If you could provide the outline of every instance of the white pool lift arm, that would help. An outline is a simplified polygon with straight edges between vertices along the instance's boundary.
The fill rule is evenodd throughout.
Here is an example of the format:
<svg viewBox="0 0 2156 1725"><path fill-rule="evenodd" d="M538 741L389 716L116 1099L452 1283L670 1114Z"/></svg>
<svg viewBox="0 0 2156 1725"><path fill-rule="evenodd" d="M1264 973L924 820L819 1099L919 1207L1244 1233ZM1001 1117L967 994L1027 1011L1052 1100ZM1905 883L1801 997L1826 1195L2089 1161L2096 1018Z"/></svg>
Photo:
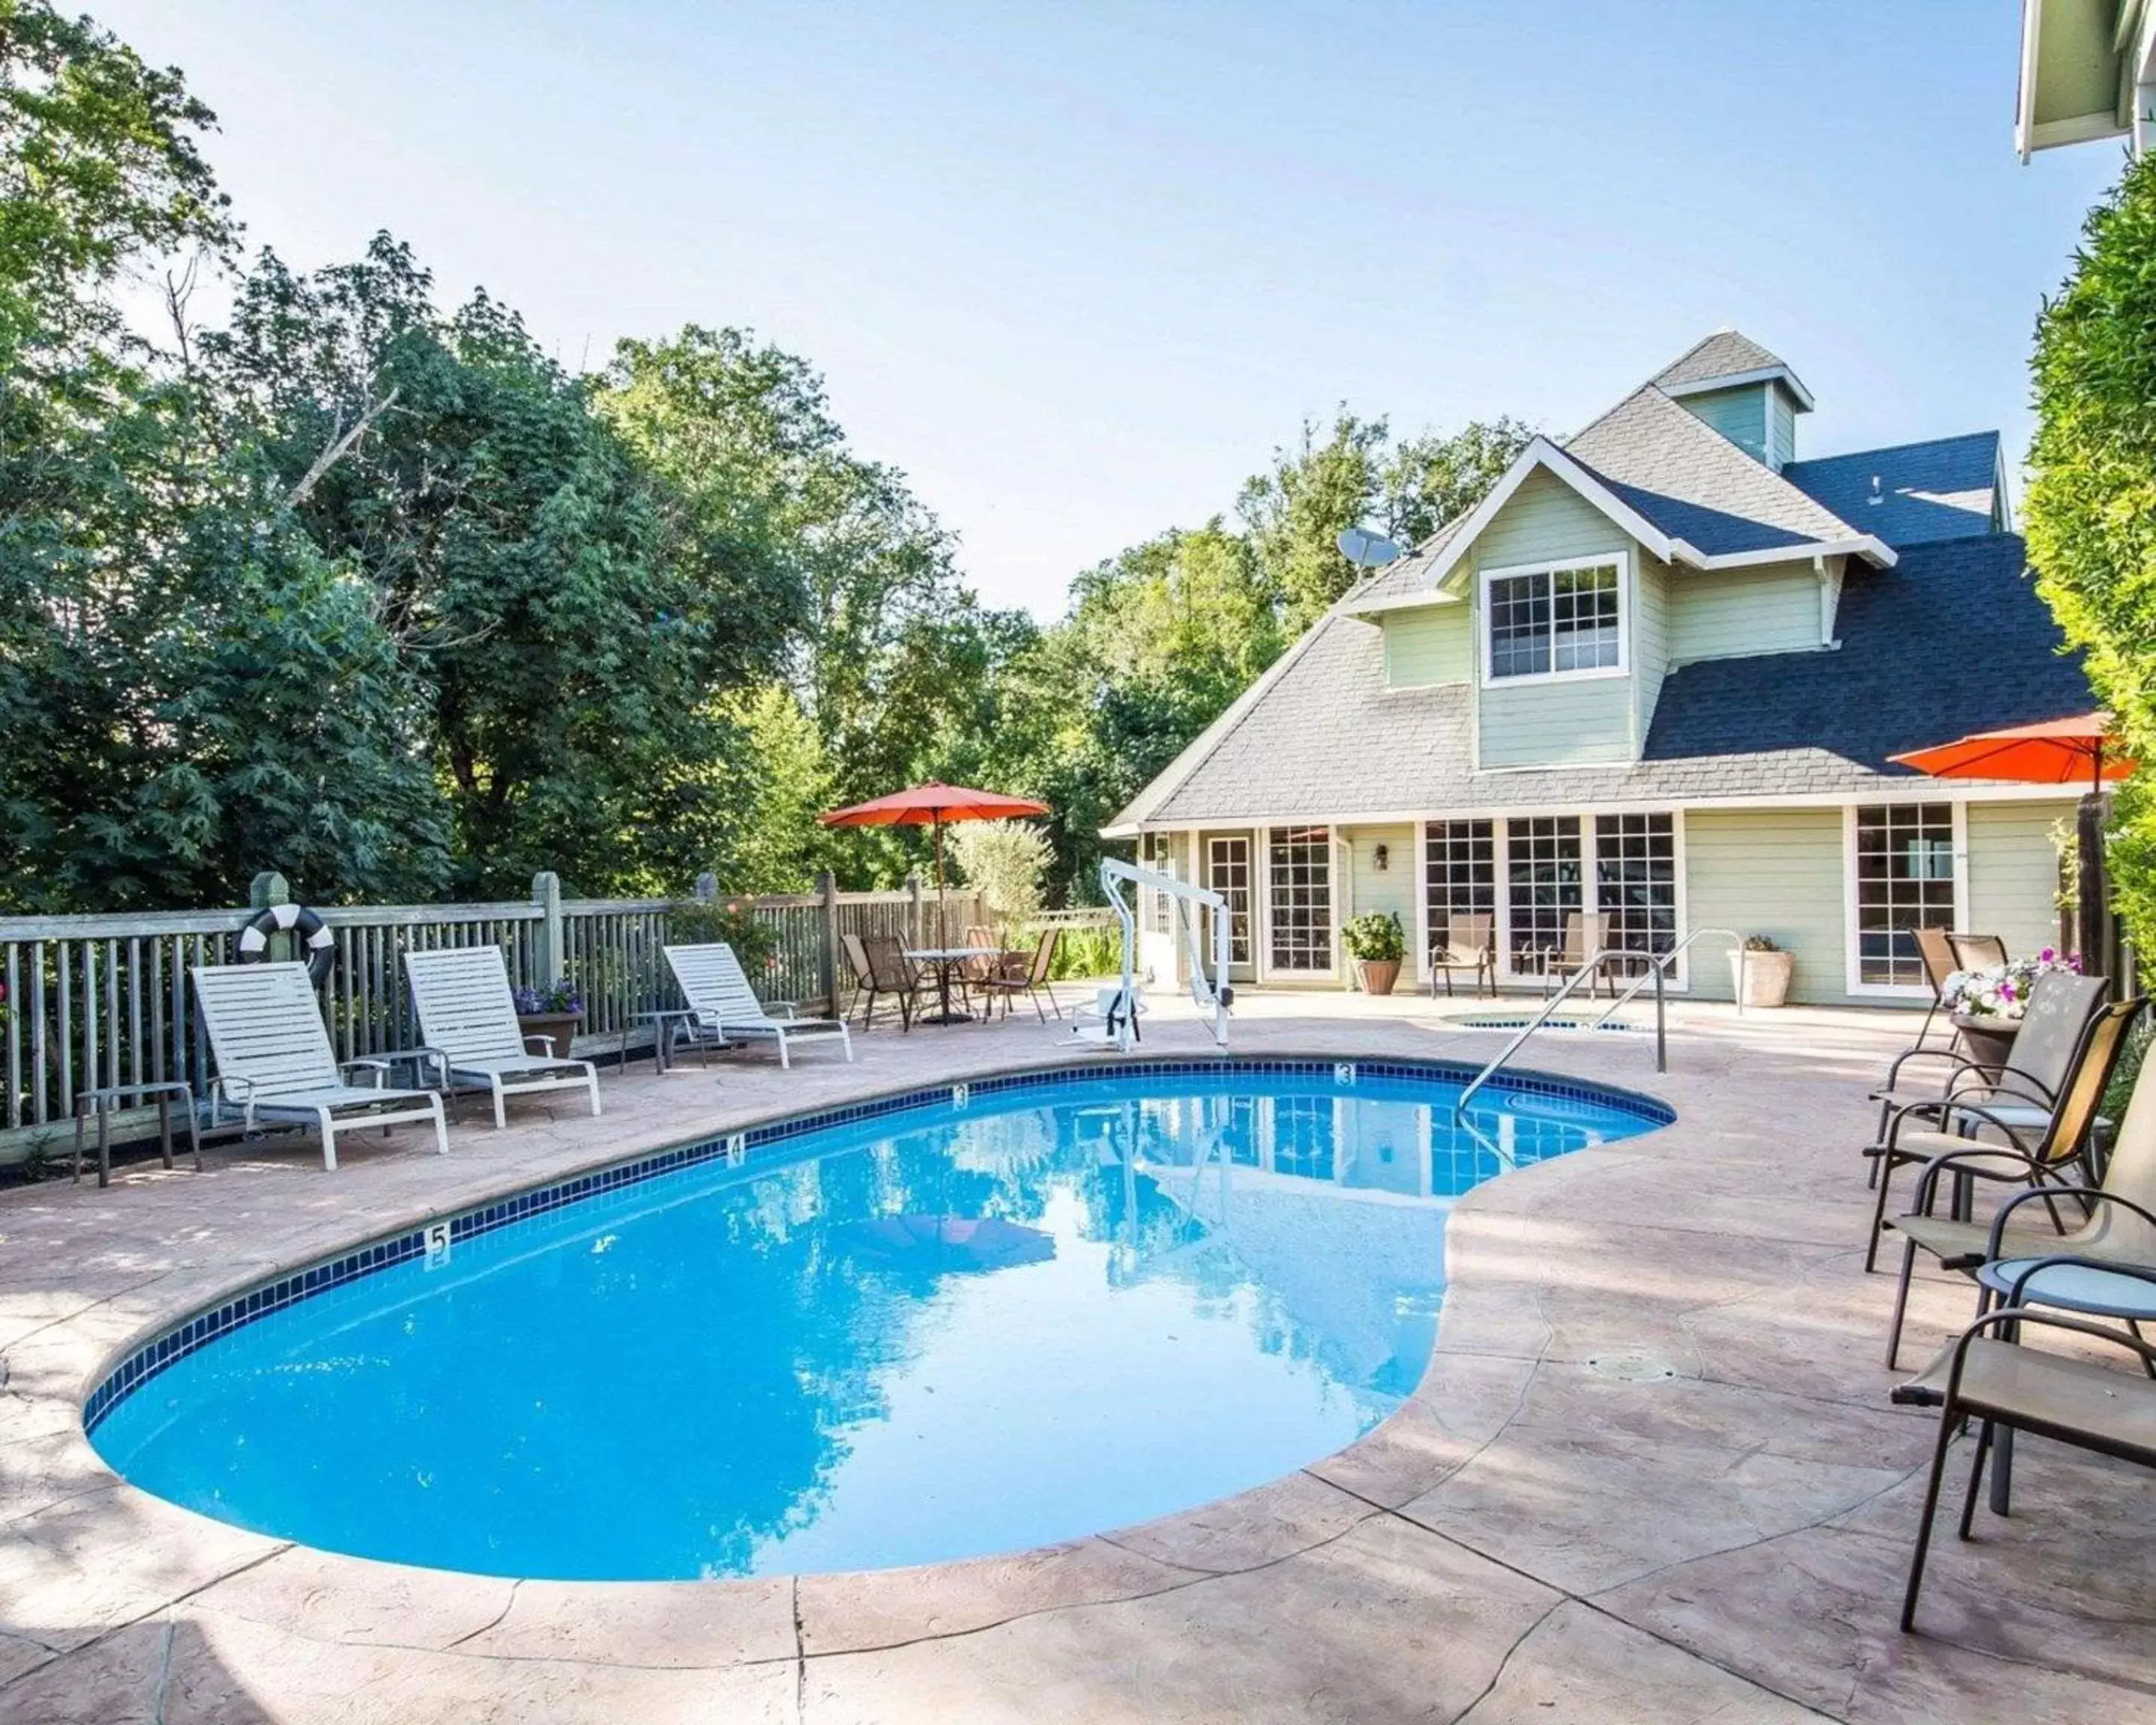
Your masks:
<svg viewBox="0 0 2156 1725"><path fill-rule="evenodd" d="M1233 990L1229 974L1231 933L1229 904L1224 895L1166 874L1106 858L1098 865L1101 887L1122 927L1121 982L1114 992L1104 991L1101 1006L1094 1014L1098 1024L1081 1026L1075 1034L1127 1053L1140 1038L1137 1019L1142 1004L1136 978L1137 916L1124 888L1135 886L1165 895L1173 904L1177 938L1188 953L1191 993L1197 1004L1210 1014L1210 1028L1215 1042L1224 1048ZM1209 910L1212 935L1209 969L1198 933L1197 912Z"/></svg>

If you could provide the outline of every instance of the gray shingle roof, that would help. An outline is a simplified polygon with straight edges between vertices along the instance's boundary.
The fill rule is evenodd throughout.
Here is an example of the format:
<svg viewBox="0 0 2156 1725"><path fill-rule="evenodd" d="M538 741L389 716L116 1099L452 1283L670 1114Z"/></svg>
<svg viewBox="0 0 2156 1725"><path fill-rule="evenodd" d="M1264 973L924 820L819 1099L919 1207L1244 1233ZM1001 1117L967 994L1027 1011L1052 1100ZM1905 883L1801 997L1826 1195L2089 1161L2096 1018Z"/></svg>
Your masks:
<svg viewBox="0 0 2156 1725"><path fill-rule="evenodd" d="M1655 376L1651 382L1662 388L1671 388L1777 367L1788 368L1785 361L1734 330L1723 330L1706 337Z"/></svg>
<svg viewBox="0 0 2156 1725"><path fill-rule="evenodd" d="M1996 432L1988 432L1787 464L1783 477L1838 516L1896 547L1991 531L1999 466L1999 439Z"/></svg>
<svg viewBox="0 0 2156 1725"><path fill-rule="evenodd" d="M1887 763L1889 754L1983 729L2061 716L2092 704L2087 682L2026 574L2019 537L1993 535L1915 547L1892 571L1851 567L1840 605L1841 649L1707 661L1677 669L1664 682L1642 761L1632 764L1479 774L1471 771L1470 691L1464 685L1394 692L1384 688L1380 628L1342 614L1322 621L1266 691L1195 755L1186 777L1151 789L1122 819L1157 821L1295 819L1534 804L1711 800L1722 797L1855 793L1912 777ZM1982 665L1982 675L1937 675L1940 665Z"/></svg>
<svg viewBox="0 0 2156 1725"><path fill-rule="evenodd" d="M1566 443L1563 448L1664 533L1683 539L1709 556L1847 539L1860 531L1650 384L1639 389Z"/></svg>

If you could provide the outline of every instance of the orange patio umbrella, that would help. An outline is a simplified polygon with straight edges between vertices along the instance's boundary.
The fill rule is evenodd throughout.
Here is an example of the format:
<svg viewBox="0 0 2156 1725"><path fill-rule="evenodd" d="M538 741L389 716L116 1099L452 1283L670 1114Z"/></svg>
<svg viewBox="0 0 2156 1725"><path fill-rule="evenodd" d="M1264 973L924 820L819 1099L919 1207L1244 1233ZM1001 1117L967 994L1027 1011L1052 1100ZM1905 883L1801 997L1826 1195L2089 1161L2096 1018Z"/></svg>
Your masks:
<svg viewBox="0 0 2156 1725"><path fill-rule="evenodd" d="M823 814L821 823L828 826L928 825L933 828L939 932L942 928L944 889L942 827L948 823L963 820L993 820L1049 814L1047 804L1000 793L932 782Z"/></svg>
<svg viewBox="0 0 2156 1725"><path fill-rule="evenodd" d="M2087 782L2097 793L2103 783L2123 780L2135 770L2138 762L2109 747L2109 714L2099 711L2030 725L1979 733L1951 742L1892 756L1890 759L1933 776L2001 779L2027 783L2064 784Z"/></svg>
<svg viewBox="0 0 2156 1725"><path fill-rule="evenodd" d="M2078 938L2083 964L2092 968L2101 961L2105 944L2102 788L2105 783L2125 779L2139 763L2111 746L2110 715L2100 711L2025 726L1974 734L1955 742L1895 755L1889 759L1935 777L1977 778L2050 784L2087 783L2078 812Z"/></svg>

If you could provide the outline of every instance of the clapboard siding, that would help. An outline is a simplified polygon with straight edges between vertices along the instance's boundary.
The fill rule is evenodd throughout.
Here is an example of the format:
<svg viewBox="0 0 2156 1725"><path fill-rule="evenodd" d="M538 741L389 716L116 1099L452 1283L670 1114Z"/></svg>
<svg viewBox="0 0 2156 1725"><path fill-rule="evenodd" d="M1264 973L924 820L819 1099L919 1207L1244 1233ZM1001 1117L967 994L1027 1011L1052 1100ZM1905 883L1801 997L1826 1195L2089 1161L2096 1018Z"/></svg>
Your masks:
<svg viewBox="0 0 2156 1725"><path fill-rule="evenodd" d="M1470 607L1458 603L1387 614L1383 621L1386 682L1390 689L1409 689L1467 682L1474 673Z"/></svg>
<svg viewBox="0 0 2156 1725"><path fill-rule="evenodd" d="M2072 821L2076 805L2070 798L2054 802L2005 804L1971 803L1967 811L1969 916L1972 932L2000 935L2010 955L2022 956L2055 944L2058 936L2058 855L2051 831L2060 821Z"/></svg>
<svg viewBox="0 0 2156 1725"><path fill-rule="evenodd" d="M1820 598L1818 576L1808 562L1720 572L1680 571L1671 581L1669 656L1672 662L1794 651L1819 647L1820 633Z"/></svg>
<svg viewBox="0 0 2156 1725"><path fill-rule="evenodd" d="M1846 1001L1843 809L1831 809L1686 812L1684 827L1687 919L1691 929L1723 927L1741 935L1765 934L1795 955L1792 998L1816 1004ZM1691 991L1702 998L1727 999L1732 992L1726 942L1702 941L1690 968Z"/></svg>

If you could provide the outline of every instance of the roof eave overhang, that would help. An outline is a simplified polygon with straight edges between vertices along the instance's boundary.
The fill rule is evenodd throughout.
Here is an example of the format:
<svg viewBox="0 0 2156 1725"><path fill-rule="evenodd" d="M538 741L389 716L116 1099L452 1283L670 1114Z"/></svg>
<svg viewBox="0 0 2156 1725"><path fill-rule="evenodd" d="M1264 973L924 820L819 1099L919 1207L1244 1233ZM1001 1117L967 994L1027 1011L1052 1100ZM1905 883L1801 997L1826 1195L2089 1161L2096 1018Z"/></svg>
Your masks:
<svg viewBox="0 0 2156 1725"><path fill-rule="evenodd" d="M1586 467L1545 437L1537 436L1530 442L1498 483L1464 521L1431 565L1429 586L1433 592L1450 579L1483 530L1529 476L1539 469L1553 474L1663 562L1671 560L1673 542L1651 522L1624 501Z"/></svg>
<svg viewBox="0 0 2156 1725"><path fill-rule="evenodd" d="M1753 383L1779 381L1784 385L1804 412L1813 411L1815 404L1810 391L1787 365L1778 365L1673 384L1657 385L1663 393L1673 398L1742 387Z"/></svg>
<svg viewBox="0 0 2156 1725"><path fill-rule="evenodd" d="M1674 555L1667 560L1705 571L1736 569L1835 556L1860 556L1876 567L1892 568L1898 561L1897 552L1875 536L1860 535L1836 540L1799 542L1794 544L1738 552L1708 555L1681 540L1672 541Z"/></svg>

